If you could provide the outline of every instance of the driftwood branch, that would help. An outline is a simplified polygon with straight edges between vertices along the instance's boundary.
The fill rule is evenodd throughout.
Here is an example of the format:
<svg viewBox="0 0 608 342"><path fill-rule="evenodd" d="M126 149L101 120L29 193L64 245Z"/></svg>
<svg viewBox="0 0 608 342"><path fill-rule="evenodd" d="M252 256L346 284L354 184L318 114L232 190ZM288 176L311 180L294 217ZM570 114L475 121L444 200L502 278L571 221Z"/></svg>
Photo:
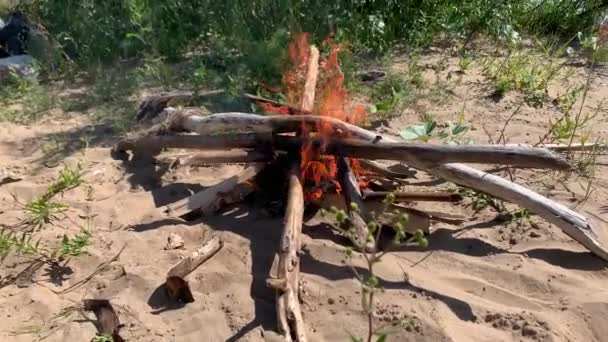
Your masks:
<svg viewBox="0 0 608 342"><path fill-rule="evenodd" d="M223 242L218 235L207 241L190 255L171 267L171 268L167 273L165 287L168 295L172 300L186 303L195 302L188 283L185 279L185 277L204 262L210 258L222 248Z"/></svg>
<svg viewBox="0 0 608 342"><path fill-rule="evenodd" d="M305 328L298 297L299 283L299 269L300 265L299 252L301 245L301 233L304 209L304 200L303 189L299 177L299 163L294 162L289 173L289 181L287 199L287 207L285 212L284 227L279 250L279 264L277 278L267 279L267 285L277 290L277 313L280 332L287 340L291 340L291 336L295 336L295 341L300 342L307 341L305 332Z"/></svg>
<svg viewBox="0 0 608 342"><path fill-rule="evenodd" d="M228 178L197 193L189 197L166 206L163 210L169 215L177 217L182 216L192 211L200 209L203 214L208 214L216 211L222 206L242 201L244 197L254 190L253 185L246 183L251 179L260 171L265 164L257 163L248 167L238 175Z"/></svg>
<svg viewBox="0 0 608 342"><path fill-rule="evenodd" d="M372 142L355 139L328 139L324 140L320 138L307 139L300 137L281 136L266 134L232 134L216 136L183 135L169 136L146 136L136 140L124 139L118 143L117 150L121 151L130 150L138 151L144 149L158 153L164 148L202 149L261 148L289 151L300 150L305 141L310 141L313 148L320 149L324 147L323 153L333 155L366 159L381 159L402 161L410 165L426 163L438 164L459 162L491 164L502 164L523 167L532 167L558 169L570 168L569 164L561 157L547 150L525 146L475 145L437 145L418 143L396 142Z"/></svg>

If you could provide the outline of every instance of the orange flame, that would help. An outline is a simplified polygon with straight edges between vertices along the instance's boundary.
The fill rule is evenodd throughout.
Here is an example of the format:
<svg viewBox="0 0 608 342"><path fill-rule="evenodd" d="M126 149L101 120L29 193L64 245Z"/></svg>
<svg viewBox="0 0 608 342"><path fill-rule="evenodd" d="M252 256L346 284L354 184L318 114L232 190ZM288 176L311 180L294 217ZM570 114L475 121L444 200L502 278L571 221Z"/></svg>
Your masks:
<svg viewBox="0 0 608 342"><path fill-rule="evenodd" d="M320 59L318 81L316 87L316 96L314 114L334 118L353 124L359 123L367 114L363 106L348 107L348 93L344 85L344 76L339 63L339 52L343 48L330 37L321 42L323 47L329 48L328 54ZM280 114L290 114L289 107L299 108L301 104L308 65L310 49L308 39L308 33L301 33L294 36L288 50L290 65L283 75L282 80L283 89L287 98L288 106L276 106L269 104L260 104L264 110ZM301 148L301 172L304 182L311 181L314 185L314 189L306 192L305 196L307 200L316 200L322 196L323 191L320 185L324 182L334 183L336 191L340 192L340 184L336 181L337 169L336 158L331 156L320 158L320 154L325 146L321 146L321 151L314 149L311 143L307 142ZM317 137L323 138L335 137L335 133L329 123L323 122L316 129L317 133L311 133L303 124L300 134L304 137ZM361 169L356 160L351 159L350 163L355 175L361 175ZM359 180L360 186L365 187L367 182Z"/></svg>

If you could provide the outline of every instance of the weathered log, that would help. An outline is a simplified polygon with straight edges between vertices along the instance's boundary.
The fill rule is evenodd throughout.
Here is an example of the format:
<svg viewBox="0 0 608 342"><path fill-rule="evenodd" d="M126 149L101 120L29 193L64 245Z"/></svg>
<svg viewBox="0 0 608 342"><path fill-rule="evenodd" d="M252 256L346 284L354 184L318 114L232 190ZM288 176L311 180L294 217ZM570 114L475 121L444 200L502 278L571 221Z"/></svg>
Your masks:
<svg viewBox="0 0 608 342"><path fill-rule="evenodd" d="M119 331L122 326L120 323L119 319L109 300L103 299L83 299L83 309L86 311L92 311L96 317L95 325L100 335L112 337L112 341L119 342L124 342L124 339L120 336Z"/></svg>
<svg viewBox="0 0 608 342"><path fill-rule="evenodd" d="M419 158L423 161L429 161L435 163L460 162L479 162L483 159L483 163L498 164L506 164L524 167L537 167L563 169L571 167L562 156L547 150L525 146L477 145L437 145L418 143L400 143L393 141L389 141L381 136L359 127L331 117L308 115L284 116L262 116L253 114L237 113L228 113L214 114L204 117L198 116L194 110L174 110L168 111L169 127L178 131L184 130L202 135L208 135L224 130L232 130L251 131L259 133L276 133L296 131L305 124L313 129L323 124L333 128L332 137L348 137L349 144L341 140L330 140L327 147L328 154L338 153L356 158L401 160L408 162L412 159ZM296 140L305 138L276 137L285 139L284 144ZM373 142L362 142L358 139L370 140L370 133L374 135ZM326 142L316 138L315 144L320 146ZM450 158L440 152L449 152ZM353 156L352 153L361 153ZM401 156L397 159L396 154Z"/></svg>
<svg viewBox="0 0 608 342"><path fill-rule="evenodd" d="M305 142L309 141L312 147L318 149L324 148L322 152L326 154L365 159L377 159L398 160L410 164L430 163L437 164L459 162L491 164L502 164L523 167L533 167L557 169L564 169L569 167L568 163L561 157L546 150L536 148L520 146L482 145L437 145L418 143L396 142L388 142L384 141L375 143L356 139L327 139L315 138L309 139L298 137L262 134L232 134L219 136L180 135L174 136L147 136L138 140L124 139L118 143L117 150L121 151L125 150L146 151L151 154L158 153L164 148L207 149L225 149L238 148L271 149L287 151L298 151Z"/></svg>
<svg viewBox="0 0 608 342"><path fill-rule="evenodd" d="M367 217L363 218L361 214L366 212L362 194L357 181L352 171L348 160L344 157L338 157L337 164L338 171L337 176L338 182L339 182L349 218L354 229L355 246L364 248L368 252L373 252L376 247L374 243L367 243L368 237L368 231L366 221ZM353 210L352 205L355 205L359 209Z"/></svg>
<svg viewBox="0 0 608 342"><path fill-rule="evenodd" d="M179 217L195 210L200 210L204 214L208 214L216 211L222 206L242 201L244 197L254 190L254 185L246 183L251 179L262 169L265 164L261 163L257 163L248 167L239 174L224 180L186 198L171 204L162 209L170 216Z"/></svg>
<svg viewBox="0 0 608 342"><path fill-rule="evenodd" d="M186 303L195 302L188 283L184 278L199 266L218 252L223 247L223 242L219 236L214 236L197 249L190 255L171 267L167 273L166 279L165 288L170 299Z"/></svg>
<svg viewBox="0 0 608 342"><path fill-rule="evenodd" d="M289 173L289 181L287 197L287 205L285 213L284 226L279 252L279 260L277 276L267 280L267 285L277 290L277 313L279 332L290 342L291 336L295 336L295 341L300 342L307 341L298 295L299 287L299 271L300 263L299 252L301 245L301 233L304 209L304 198L302 185L299 179L299 163L294 162Z"/></svg>

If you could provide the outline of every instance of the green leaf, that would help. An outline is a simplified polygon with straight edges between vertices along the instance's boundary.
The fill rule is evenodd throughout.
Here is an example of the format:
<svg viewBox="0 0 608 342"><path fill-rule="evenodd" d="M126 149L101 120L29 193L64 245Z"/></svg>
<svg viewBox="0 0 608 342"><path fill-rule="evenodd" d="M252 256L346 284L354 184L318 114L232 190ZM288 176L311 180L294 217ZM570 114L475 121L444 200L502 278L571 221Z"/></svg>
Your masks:
<svg viewBox="0 0 608 342"><path fill-rule="evenodd" d="M378 111L377 106L372 104L373 105L369 105L368 109L370 114L378 113L376 112Z"/></svg>
<svg viewBox="0 0 608 342"><path fill-rule="evenodd" d="M428 137L427 131L428 133L428 127L426 123L424 124L418 125L406 128L399 133L402 138L406 140L429 140L422 137Z"/></svg>
<svg viewBox="0 0 608 342"><path fill-rule="evenodd" d="M385 342L387 338L387 335L385 334L380 335L377 339L376 342Z"/></svg>

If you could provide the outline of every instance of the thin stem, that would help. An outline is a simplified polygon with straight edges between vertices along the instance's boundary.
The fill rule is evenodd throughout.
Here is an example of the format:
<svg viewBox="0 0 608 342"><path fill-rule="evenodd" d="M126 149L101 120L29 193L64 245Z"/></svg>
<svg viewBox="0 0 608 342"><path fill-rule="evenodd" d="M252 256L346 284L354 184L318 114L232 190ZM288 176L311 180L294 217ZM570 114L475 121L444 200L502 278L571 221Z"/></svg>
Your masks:
<svg viewBox="0 0 608 342"><path fill-rule="evenodd" d="M568 146L571 146L573 142L577 130L580 122L580 118L582 114L582 112L590 86L593 70L596 61L592 61L591 66L590 64L589 72L587 77L586 84L584 89L582 101L578 112L575 118L575 125L569 141Z"/></svg>

